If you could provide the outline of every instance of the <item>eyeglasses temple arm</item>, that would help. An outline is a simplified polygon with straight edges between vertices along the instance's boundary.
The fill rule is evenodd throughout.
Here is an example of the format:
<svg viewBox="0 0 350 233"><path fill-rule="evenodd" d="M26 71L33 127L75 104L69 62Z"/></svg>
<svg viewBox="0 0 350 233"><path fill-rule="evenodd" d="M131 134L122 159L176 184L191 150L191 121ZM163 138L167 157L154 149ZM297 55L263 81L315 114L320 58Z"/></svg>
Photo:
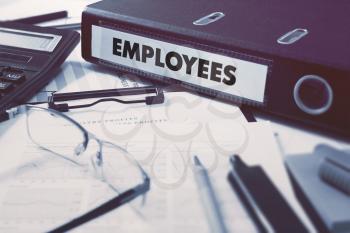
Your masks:
<svg viewBox="0 0 350 233"><path fill-rule="evenodd" d="M126 203L147 192L150 188L150 182L149 178L144 179L144 183L139 185L120 194L116 197L106 202L94 209L68 222L48 232L55 233L66 232L87 222L105 214L121 206Z"/></svg>

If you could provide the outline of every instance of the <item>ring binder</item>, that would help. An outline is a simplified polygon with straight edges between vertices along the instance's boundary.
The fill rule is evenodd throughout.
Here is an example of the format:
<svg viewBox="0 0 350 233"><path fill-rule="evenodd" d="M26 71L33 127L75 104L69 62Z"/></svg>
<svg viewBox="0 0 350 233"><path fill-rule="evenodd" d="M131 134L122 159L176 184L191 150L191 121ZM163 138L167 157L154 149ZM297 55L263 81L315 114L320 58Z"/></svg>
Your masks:
<svg viewBox="0 0 350 233"><path fill-rule="evenodd" d="M345 101L350 97L345 87L350 86L350 48L347 43L350 39L350 19L347 15L350 10L350 4L329 4L325 1L319 2L310 1L306 3L300 0L289 2L267 4L258 0L246 1L195 1L181 0L173 2L158 0L151 1L127 0L113 1L105 0L88 6L82 16L82 57L90 62L116 68L121 71L128 72L150 79L180 86L190 91L225 101L244 104L253 108L312 126L348 135L350 131L350 109ZM210 14L220 12L224 17L205 25L197 26L192 23ZM310 76L318 77L303 83L299 80ZM309 12L314 12L313 17L309 17ZM283 44L277 41L283 37Z"/></svg>

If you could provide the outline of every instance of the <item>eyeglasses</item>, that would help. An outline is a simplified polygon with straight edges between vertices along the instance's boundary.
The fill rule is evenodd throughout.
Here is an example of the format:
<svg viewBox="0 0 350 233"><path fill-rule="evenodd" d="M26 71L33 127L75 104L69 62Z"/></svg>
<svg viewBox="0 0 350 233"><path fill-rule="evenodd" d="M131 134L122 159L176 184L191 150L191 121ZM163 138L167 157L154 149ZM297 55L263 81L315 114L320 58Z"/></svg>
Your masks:
<svg viewBox="0 0 350 233"><path fill-rule="evenodd" d="M55 229L51 232L61 232L69 230L82 224L145 194L150 188L150 178L134 157L121 147L113 143L98 138L93 134L89 132L74 120L58 111L30 105L24 105L27 116L27 128L28 134L32 141L42 149L52 152L51 154L83 167L91 165L93 171L96 177L108 184L109 187L119 194L118 196L83 215ZM93 146L96 150L88 149ZM89 155L90 150L95 152ZM44 121L44 127L41 125Z"/></svg>

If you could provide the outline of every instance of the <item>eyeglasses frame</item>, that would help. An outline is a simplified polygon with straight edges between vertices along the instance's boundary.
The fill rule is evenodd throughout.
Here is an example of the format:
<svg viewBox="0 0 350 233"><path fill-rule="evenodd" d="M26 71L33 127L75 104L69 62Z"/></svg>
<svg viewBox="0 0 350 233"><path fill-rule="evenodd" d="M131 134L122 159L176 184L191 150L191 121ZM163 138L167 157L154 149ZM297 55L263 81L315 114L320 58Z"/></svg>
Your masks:
<svg viewBox="0 0 350 233"><path fill-rule="evenodd" d="M134 199L147 193L150 189L150 178L146 172L137 161L137 160L133 158L133 161L140 171L143 178L143 182L130 189L127 190L120 193L115 197L99 206L76 218L56 228L49 232L62 232L70 230L78 226L117 208L122 205L127 203ZM82 150L75 154L78 156L85 151L87 147L90 140L94 140L99 144L99 149L97 157L100 163L96 163L101 166L103 161L102 152L102 147L103 143L112 145L121 150L127 154L129 154L126 150L119 146L111 142L105 141L100 139L86 129L73 119L60 112L53 109L47 108L31 105L24 105L26 114L27 112L33 109L36 110L43 111L57 115L63 118L71 123L83 132L84 141L82 144ZM35 144L41 148L51 152L56 155L62 158L77 164L76 162L53 151L42 146L33 140L28 125L28 113L26 117L27 129L27 133L30 138ZM116 189L106 182L110 187L116 191Z"/></svg>

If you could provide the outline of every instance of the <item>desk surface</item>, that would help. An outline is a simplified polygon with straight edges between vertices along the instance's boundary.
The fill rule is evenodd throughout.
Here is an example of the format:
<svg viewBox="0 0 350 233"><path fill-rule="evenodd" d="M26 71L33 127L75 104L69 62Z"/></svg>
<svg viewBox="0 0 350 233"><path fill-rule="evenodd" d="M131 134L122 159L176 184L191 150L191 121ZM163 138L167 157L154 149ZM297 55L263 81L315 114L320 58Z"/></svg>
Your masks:
<svg viewBox="0 0 350 233"><path fill-rule="evenodd" d="M137 77L116 79L115 78L116 73L112 71L108 72L107 71L91 65L83 61L80 56L80 49L78 46L63 66L56 79L47 86L44 90L64 90L66 91L81 90L87 89L93 87L100 89L123 86L132 86L143 85ZM295 154L311 152L313 150L314 146L320 143L325 143L333 146L337 148L345 148L349 147L349 144L341 140L324 135L318 133L276 122L271 122L272 128L275 133L278 133L284 153L289 154ZM21 17L30 13L33 4L40 5L40 0L30 1L19 0L18 2L22 5L21 9L25 9L27 10L16 11L11 15L4 15L2 19ZM94 1L77 1L76 3L66 6L56 2L63 2L61 1L55 1L55 4L52 4L50 9L62 9L62 7L70 7L73 13L73 17L84 8L80 6ZM0 139L2 144L6 144L10 148L13 142L9 141L3 136L15 126L10 123L5 125L0 126ZM6 1L2 0L0 3L5 7L1 11L14 4L14 1ZM104 78L103 80L93 74L88 73L91 71L98 71L104 73ZM37 99L44 98L46 94L40 93L34 98ZM25 135L17 135L18 140L24 140ZM313 228L310 225L304 214L304 219L308 224L311 229ZM258 121L264 121L267 119L258 117ZM303 216L300 206L298 212ZM6 166L11 167L11 162ZM56 3L58 7L53 7ZM2 161L3 165L7 161ZM51 5L46 3L44 6Z"/></svg>

